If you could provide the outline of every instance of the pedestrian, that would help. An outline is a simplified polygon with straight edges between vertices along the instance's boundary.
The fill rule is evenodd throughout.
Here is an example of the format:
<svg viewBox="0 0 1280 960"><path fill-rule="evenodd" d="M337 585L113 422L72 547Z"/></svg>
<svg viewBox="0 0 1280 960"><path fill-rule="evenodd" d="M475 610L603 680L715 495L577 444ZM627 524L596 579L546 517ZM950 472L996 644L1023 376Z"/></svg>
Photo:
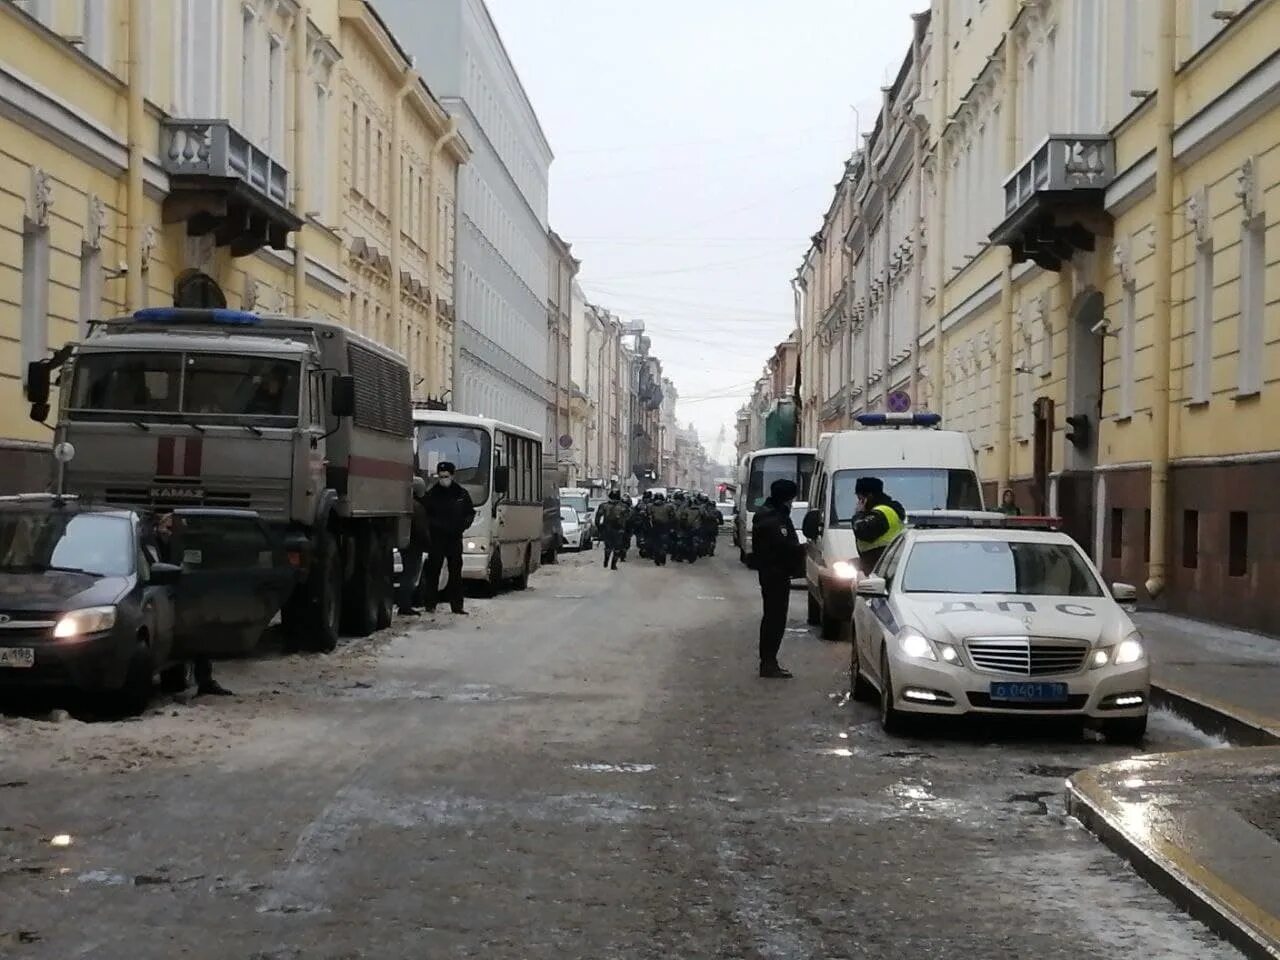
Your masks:
<svg viewBox="0 0 1280 960"><path fill-rule="evenodd" d="M174 563L176 554L173 544L175 518L171 511L156 514L150 541L144 545L153 562ZM196 656L191 659L196 686L196 696L234 696L233 692L221 685L213 676L213 662L208 656Z"/></svg>
<svg viewBox="0 0 1280 960"><path fill-rule="evenodd" d="M1007 487L1003 492L999 512L1009 516L1021 516L1021 511L1016 504L1013 490Z"/></svg>
<svg viewBox="0 0 1280 960"><path fill-rule="evenodd" d="M885 494L883 480L873 476L858 477L855 486L858 510L853 519L852 524L862 575L869 575L885 551L904 530L907 514L902 504Z"/></svg>
<svg viewBox="0 0 1280 960"><path fill-rule="evenodd" d="M656 566L665 566L667 562L668 545L672 527L675 519L675 513L672 504L668 502L663 494L659 493L654 498L654 504L650 513L650 529L647 548Z"/></svg>
<svg viewBox="0 0 1280 960"><path fill-rule="evenodd" d="M425 554L429 551L430 537L425 501L428 486L422 477L414 476L411 527L409 544L401 551L402 571L398 594L398 612L404 616L417 616L420 612L413 606L421 576Z"/></svg>
<svg viewBox="0 0 1280 960"><path fill-rule="evenodd" d="M465 615L462 579L462 546L463 536L474 520L476 513L473 501L467 490L455 481L456 467L450 462L441 460L436 469L436 483L430 487L423 500L428 524L429 549L425 572L426 585L426 610L433 613L438 601L440 570L447 565L448 579L445 592L452 611L458 615Z"/></svg>
<svg viewBox="0 0 1280 960"><path fill-rule="evenodd" d="M752 528L754 557L762 599L762 613L759 631L759 674L761 678L788 679L794 676L779 664L778 657L788 618L791 580L803 561L803 550L791 518L791 506L798 494L798 485L789 479L778 479L771 484L769 496L755 513Z"/></svg>
<svg viewBox="0 0 1280 960"><path fill-rule="evenodd" d="M627 562L627 557L631 544L631 540L634 524L634 517L635 511L630 495L623 495L621 499L626 511L626 519L623 527L621 548L618 559L623 563Z"/></svg>
<svg viewBox="0 0 1280 960"><path fill-rule="evenodd" d="M601 521L601 528L604 544L604 568L616 570L624 545L627 524L629 520L629 511L622 501L620 492L615 490L610 493L608 502L602 506Z"/></svg>

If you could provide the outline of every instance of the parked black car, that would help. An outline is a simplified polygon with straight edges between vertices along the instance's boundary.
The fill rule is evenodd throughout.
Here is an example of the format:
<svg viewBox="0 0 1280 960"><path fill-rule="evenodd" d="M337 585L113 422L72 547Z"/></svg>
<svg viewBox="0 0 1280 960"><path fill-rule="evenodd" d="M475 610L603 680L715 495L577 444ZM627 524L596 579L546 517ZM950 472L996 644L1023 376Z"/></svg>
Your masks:
<svg viewBox="0 0 1280 960"><path fill-rule="evenodd" d="M194 656L245 652L252 648L287 596L295 576L278 544L255 513L241 511L175 510L172 539L162 548L155 535L155 518L146 512L85 505L72 498L28 495L0 498L0 690L21 687L67 687L108 695L122 711L137 712L147 706L156 672L167 687L185 686L187 661Z"/></svg>

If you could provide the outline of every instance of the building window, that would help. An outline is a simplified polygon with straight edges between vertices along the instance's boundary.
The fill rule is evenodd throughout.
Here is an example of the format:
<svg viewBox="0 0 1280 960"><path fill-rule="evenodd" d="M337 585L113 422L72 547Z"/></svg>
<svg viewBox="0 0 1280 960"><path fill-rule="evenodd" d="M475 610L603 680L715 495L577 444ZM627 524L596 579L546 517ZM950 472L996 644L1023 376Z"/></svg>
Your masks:
<svg viewBox="0 0 1280 960"><path fill-rule="evenodd" d="M1072 6L1075 18L1074 47L1072 61L1075 72L1075 101L1076 129L1083 134L1102 130L1101 82L1103 65L1099 60L1099 51L1102 45L1101 28L1102 17L1101 0L1076 0Z"/></svg>
<svg viewBox="0 0 1280 960"><path fill-rule="evenodd" d="M83 242L81 248L78 317L78 334L82 339L87 335L89 322L98 317L101 306L103 279L100 248Z"/></svg>
<svg viewBox="0 0 1280 960"><path fill-rule="evenodd" d="M107 0L82 0L82 28L83 52L100 65L109 68L109 56L110 26L108 15L110 4Z"/></svg>
<svg viewBox="0 0 1280 960"><path fill-rule="evenodd" d="M1228 572L1230 577L1242 577L1248 574L1248 513L1241 511L1231 511L1229 515L1229 551Z"/></svg>
<svg viewBox="0 0 1280 960"><path fill-rule="evenodd" d="M175 78L173 98L178 113L185 116L202 118L219 116L222 84L222 27L221 0L183 0L180 8L175 11L175 29L178 33L174 66ZM88 0L88 6L97 10L100 17L106 5L95 0Z"/></svg>
<svg viewBox="0 0 1280 960"><path fill-rule="evenodd" d="M1198 510L1184 510L1183 514L1182 549L1182 567L1189 569L1194 569L1198 568L1199 536Z"/></svg>
<svg viewBox="0 0 1280 960"><path fill-rule="evenodd" d="M258 90L256 59L257 19L253 10L244 9L242 21L241 69L241 132L245 136L255 140L257 131L255 103L255 98L261 95Z"/></svg>
<svg viewBox="0 0 1280 960"><path fill-rule="evenodd" d="M328 209L328 166L327 162L328 142L328 120L329 92L323 85L317 84L315 88L314 111L314 128L311 164L311 177L313 192L311 205L315 214L319 219L324 220Z"/></svg>
<svg viewBox="0 0 1280 960"><path fill-rule="evenodd" d="M45 359L48 349L49 279L50 239L48 226L24 218L22 240L22 255L21 352L22 362L21 375L25 384L28 364Z"/></svg>
<svg viewBox="0 0 1280 960"><path fill-rule="evenodd" d="M372 119L367 113L364 118L364 125L362 150L362 192L366 199L372 200L371 188L372 184L371 173L374 160L373 147Z"/></svg>
<svg viewBox="0 0 1280 960"><path fill-rule="evenodd" d="M1120 508L1111 508L1110 535L1110 557L1117 560L1122 558L1123 536L1123 524L1124 510Z"/></svg>
<svg viewBox="0 0 1280 960"><path fill-rule="evenodd" d="M16 5L46 26L52 28L54 7L53 0L16 0Z"/></svg>
<svg viewBox="0 0 1280 960"><path fill-rule="evenodd" d="M1261 391L1263 376L1263 358L1265 342L1265 324L1266 228L1264 216L1258 215L1245 224L1242 232L1240 271L1240 306L1238 356L1238 394L1243 397L1256 394Z"/></svg>
<svg viewBox="0 0 1280 960"><path fill-rule="evenodd" d="M350 143L351 147L350 164L350 184L352 192L359 192L361 163L360 162L360 126L359 107L357 103L353 101L351 106L350 125Z"/></svg>
<svg viewBox="0 0 1280 960"><path fill-rule="evenodd" d="M274 158L279 159L285 157L284 138L286 82L283 44L279 37L272 35L268 39L268 56L267 60L269 105L267 139L267 151Z"/></svg>
<svg viewBox="0 0 1280 960"><path fill-rule="evenodd" d="M1196 244L1194 309L1191 344L1191 358L1190 385L1188 401L1193 404L1208 403L1211 393L1212 340L1214 316L1214 248L1211 237Z"/></svg>
<svg viewBox="0 0 1280 960"><path fill-rule="evenodd" d="M1119 365L1117 415L1118 420L1127 420L1133 418L1135 402L1136 328L1136 284L1127 280L1122 286L1121 322L1118 334Z"/></svg>

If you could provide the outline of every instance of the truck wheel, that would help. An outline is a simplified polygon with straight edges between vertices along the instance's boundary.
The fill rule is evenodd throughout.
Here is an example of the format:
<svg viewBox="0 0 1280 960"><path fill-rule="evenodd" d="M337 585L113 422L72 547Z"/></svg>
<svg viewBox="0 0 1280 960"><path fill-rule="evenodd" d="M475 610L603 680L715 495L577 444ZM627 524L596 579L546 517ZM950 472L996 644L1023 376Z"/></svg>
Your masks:
<svg viewBox="0 0 1280 960"><path fill-rule="evenodd" d="M377 565L378 604L376 621L377 629L385 629L391 625L394 611L393 560L391 542L390 538L385 536L376 536L375 541L375 554Z"/></svg>
<svg viewBox="0 0 1280 960"><path fill-rule="evenodd" d="M532 560L531 557L531 546L526 548L522 571L520 575L513 581L513 586L515 590L522 591L527 589L529 584Z"/></svg>
<svg viewBox="0 0 1280 960"><path fill-rule="evenodd" d="M488 568L487 578L484 585L484 592L487 597L496 597L501 587L503 570L500 555L500 550L495 550L491 556Z"/></svg>
<svg viewBox="0 0 1280 960"><path fill-rule="evenodd" d="M373 532L365 529L358 532L356 540L356 568L351 583L351 595L343 600L343 621L347 633L356 637L367 637L377 629L380 599L379 592L378 549L380 538Z"/></svg>
<svg viewBox="0 0 1280 960"><path fill-rule="evenodd" d="M821 607L811 593L807 593L807 623L812 626L817 625L821 622Z"/></svg>
<svg viewBox="0 0 1280 960"><path fill-rule="evenodd" d="M311 652L328 653L336 649L338 643L342 604L342 578L337 547L331 535L323 535L318 545L315 565L310 576L316 579L314 587L310 584L302 586L288 606L294 611L287 619L292 633L293 646Z"/></svg>

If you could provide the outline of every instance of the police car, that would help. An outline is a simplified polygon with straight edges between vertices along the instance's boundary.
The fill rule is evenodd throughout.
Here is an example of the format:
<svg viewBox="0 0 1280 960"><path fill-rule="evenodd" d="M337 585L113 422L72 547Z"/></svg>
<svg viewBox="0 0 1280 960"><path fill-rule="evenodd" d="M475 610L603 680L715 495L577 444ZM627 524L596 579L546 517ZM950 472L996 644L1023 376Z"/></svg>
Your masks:
<svg viewBox="0 0 1280 960"><path fill-rule="evenodd" d="M1078 717L1099 728L1109 741L1138 744L1146 733L1150 667L1143 639L1120 604L1133 602L1137 591L1128 584L1105 585L1093 563L1052 518L939 517L915 519L856 588L851 686L855 700L879 701L881 725L890 733L902 731L908 715L947 716L970 714Z"/></svg>

